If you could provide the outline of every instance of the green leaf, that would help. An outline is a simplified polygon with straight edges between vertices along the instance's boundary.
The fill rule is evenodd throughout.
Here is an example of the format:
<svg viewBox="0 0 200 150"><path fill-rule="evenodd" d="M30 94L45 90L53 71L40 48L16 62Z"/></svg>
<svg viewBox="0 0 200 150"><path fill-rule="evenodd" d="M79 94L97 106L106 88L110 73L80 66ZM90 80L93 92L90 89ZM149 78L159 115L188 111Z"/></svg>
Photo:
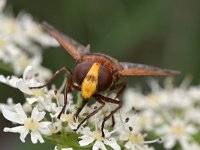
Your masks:
<svg viewBox="0 0 200 150"><path fill-rule="evenodd" d="M0 70L5 71L11 73L13 73L13 69L11 65L9 64L5 64L0 61Z"/></svg>
<svg viewBox="0 0 200 150"><path fill-rule="evenodd" d="M81 147L78 142L78 137L79 135L75 132L70 132L72 133L59 134L61 133L50 135L52 136L48 136L44 137L45 140L49 142L54 143L58 146L58 149L65 148L71 148L75 149L82 150L92 149L92 145L94 144L91 144L87 146Z"/></svg>

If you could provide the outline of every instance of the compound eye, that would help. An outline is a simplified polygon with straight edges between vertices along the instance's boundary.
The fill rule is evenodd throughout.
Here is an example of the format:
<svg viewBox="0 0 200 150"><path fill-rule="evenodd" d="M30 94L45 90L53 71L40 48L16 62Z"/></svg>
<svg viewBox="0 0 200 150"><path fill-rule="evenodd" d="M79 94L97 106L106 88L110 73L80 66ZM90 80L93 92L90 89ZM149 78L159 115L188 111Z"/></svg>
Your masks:
<svg viewBox="0 0 200 150"><path fill-rule="evenodd" d="M106 67L102 66L101 66L99 74L98 83L98 90L99 92L102 91L106 90L111 84L112 82L112 76L110 72Z"/></svg>
<svg viewBox="0 0 200 150"><path fill-rule="evenodd" d="M79 64L78 64L75 69L74 74L75 81L80 85L81 85L86 75L91 67L93 63L91 62L84 62Z"/></svg>

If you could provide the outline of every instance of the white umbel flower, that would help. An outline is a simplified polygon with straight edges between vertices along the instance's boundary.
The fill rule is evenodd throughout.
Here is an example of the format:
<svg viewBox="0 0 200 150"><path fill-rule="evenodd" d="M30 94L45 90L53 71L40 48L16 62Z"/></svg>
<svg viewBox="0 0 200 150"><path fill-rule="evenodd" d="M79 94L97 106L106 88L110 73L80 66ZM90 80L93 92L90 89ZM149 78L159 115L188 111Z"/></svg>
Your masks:
<svg viewBox="0 0 200 150"><path fill-rule="evenodd" d="M171 121L170 125L164 125L160 128L158 128L156 132L164 139L164 146L166 149L170 149L175 146L176 142L179 142L182 147L189 146L189 142L192 138L193 137L191 136L197 132L197 129L192 125L187 123L186 121L178 119L175 119Z"/></svg>
<svg viewBox="0 0 200 150"><path fill-rule="evenodd" d="M46 135L47 136L51 135L51 133L48 127L51 123L52 122L46 121L42 121L45 115L45 112L39 112L37 107L34 108L31 114L31 117L27 117L21 105L22 104L17 104L13 107L6 107L6 106L2 108L2 112L4 117L8 120L14 123L20 124L20 126L15 127L11 128L7 128L7 127L4 128L4 132L9 132L20 133L20 140L25 143L25 139L28 133L30 132L31 136L31 140L34 144L38 142L43 143L44 141L42 137L42 135Z"/></svg>
<svg viewBox="0 0 200 150"><path fill-rule="evenodd" d="M107 147L106 149L105 145L109 145L111 147L115 150L121 150L120 146L117 143L115 138L111 138L110 135L110 133L106 130L104 130L105 134L105 137L102 137L102 135L101 131L97 130L96 130L92 132L90 129L91 128L85 127L87 128L83 128L81 132L83 135L80 137L78 137L82 140L79 141L80 146L85 146L90 144L94 142L95 142L93 146L92 150L107 150Z"/></svg>
<svg viewBox="0 0 200 150"><path fill-rule="evenodd" d="M34 21L31 15L26 13L21 13L19 17L19 19L21 22L21 24L24 30L25 34L33 40L39 43L44 46L59 46L58 42L53 38L43 31L43 30L40 24Z"/></svg>

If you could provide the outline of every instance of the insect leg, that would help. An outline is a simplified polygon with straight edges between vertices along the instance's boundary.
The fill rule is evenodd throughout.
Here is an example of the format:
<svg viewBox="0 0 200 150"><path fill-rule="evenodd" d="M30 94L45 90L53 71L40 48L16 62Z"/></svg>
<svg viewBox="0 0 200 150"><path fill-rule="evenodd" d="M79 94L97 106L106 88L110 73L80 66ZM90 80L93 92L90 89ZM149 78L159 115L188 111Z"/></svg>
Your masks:
<svg viewBox="0 0 200 150"><path fill-rule="evenodd" d="M97 113L105 106L105 102L102 101L100 97L96 96L93 97L102 105L100 107L96 109L85 117L78 126L76 130L74 131L77 131L84 122L91 117Z"/></svg>
<svg viewBox="0 0 200 150"><path fill-rule="evenodd" d="M119 105L112 111L111 111L109 115L105 117L102 123L101 129L102 133L103 138L105 135L103 131L105 123L109 118L113 116L113 114L117 112L121 107L122 106L122 102L111 98L102 96L103 95L98 94L98 95L103 101L115 104Z"/></svg>
<svg viewBox="0 0 200 150"><path fill-rule="evenodd" d="M120 89L117 93L116 97L114 98L118 98L120 95L121 97L121 95L126 87L127 85L128 84L124 82L120 82L122 83L114 84L110 87L110 91L113 90L120 88ZM115 124L115 120L113 115L112 117L112 126L113 128Z"/></svg>
<svg viewBox="0 0 200 150"><path fill-rule="evenodd" d="M118 98L120 95L121 97L121 95L126 87L127 85L128 84L124 82L120 82L122 83L114 84L110 87L110 91L113 90L118 89L120 90L117 92L117 94L115 98ZM121 89L119 89L119 88L120 88Z"/></svg>
<svg viewBox="0 0 200 150"><path fill-rule="evenodd" d="M62 68L56 71L53 76L49 79L47 83L43 85L35 87L28 87L31 89L37 89L42 88L50 84L61 72L66 72L64 73L71 75L69 76L73 76L72 72L66 67L62 67Z"/></svg>
<svg viewBox="0 0 200 150"><path fill-rule="evenodd" d="M80 106L77 110L75 114L74 115L75 118L77 118L79 114L84 107L87 103L88 101L83 99L83 100Z"/></svg>
<svg viewBox="0 0 200 150"><path fill-rule="evenodd" d="M61 111L58 116L58 118L60 118L62 114L65 110L67 103L67 94L73 90L71 89L79 90L80 92L80 87L72 84L71 82L67 82L65 85L64 94L64 105Z"/></svg>

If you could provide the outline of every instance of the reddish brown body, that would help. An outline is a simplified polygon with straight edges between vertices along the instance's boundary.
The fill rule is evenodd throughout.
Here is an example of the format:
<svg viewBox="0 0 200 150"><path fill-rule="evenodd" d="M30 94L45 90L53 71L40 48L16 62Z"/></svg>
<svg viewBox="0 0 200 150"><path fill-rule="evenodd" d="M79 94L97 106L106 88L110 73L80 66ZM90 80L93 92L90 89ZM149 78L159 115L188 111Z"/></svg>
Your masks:
<svg viewBox="0 0 200 150"><path fill-rule="evenodd" d="M104 136L103 128L106 121L111 117L113 117L113 114L122 106L122 102L118 100L110 98L104 96L99 93L106 90L110 91L116 89L120 89L117 93L116 98L118 98L122 93L126 86L126 82L119 82L120 78L127 76L150 75L166 76L171 75L175 75L180 72L171 70L159 68L147 65L131 63L127 62L119 62L115 59L107 55L98 53L91 53L89 45L85 47L77 42L71 38L59 32L53 27L47 24L48 23L43 23L44 29L58 41L70 55L74 58L76 62L76 66L74 72L71 72L66 66L57 71L49 81L45 85L38 87L30 87L33 88L41 88L51 83L61 72L65 72L71 76L72 81L66 83L64 95L64 104L63 108L58 117L59 118L64 111L67 104L67 93L75 89L76 90L82 91L81 86L88 73L92 67L94 63L100 64L100 68L98 72L98 82L97 87L95 92L92 96L102 105L93 111L87 116L82 121L79 125L77 129L88 119L95 114L105 106L105 102L112 103L118 105L115 109L111 111L109 115L104 118L101 129L102 131L102 136ZM81 105L76 112L75 117L79 117L78 116L80 112L87 103L88 99L84 99ZM95 81L95 76L90 75L86 78L92 82ZM78 86L74 85L74 82L78 83Z"/></svg>

